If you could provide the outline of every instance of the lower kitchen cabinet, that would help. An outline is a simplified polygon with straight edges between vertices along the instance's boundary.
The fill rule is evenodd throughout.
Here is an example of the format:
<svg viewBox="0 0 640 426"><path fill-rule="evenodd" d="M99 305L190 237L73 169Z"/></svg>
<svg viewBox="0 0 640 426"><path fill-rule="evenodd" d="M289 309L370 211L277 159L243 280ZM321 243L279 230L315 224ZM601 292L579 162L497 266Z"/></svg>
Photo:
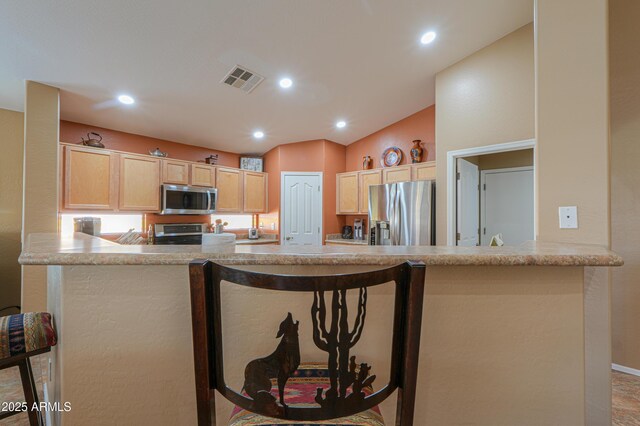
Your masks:
<svg viewBox="0 0 640 426"><path fill-rule="evenodd" d="M217 197L216 210L218 212L238 213L243 211L243 170L221 167L217 167L216 172Z"/></svg>
<svg viewBox="0 0 640 426"><path fill-rule="evenodd" d="M161 164L159 159L155 159L148 156L142 156L126 154L120 154L120 176L119 209L129 211L160 211L160 188L159 188Z"/></svg>
<svg viewBox="0 0 640 426"><path fill-rule="evenodd" d="M109 151L75 146L64 146L64 155L63 198L63 209L68 210L112 210L117 208L118 201L117 197L118 189L117 182L118 176L118 162L117 155Z"/></svg>
<svg viewBox="0 0 640 426"><path fill-rule="evenodd" d="M243 171L243 211L246 213L267 213L267 176L265 173L248 171Z"/></svg>

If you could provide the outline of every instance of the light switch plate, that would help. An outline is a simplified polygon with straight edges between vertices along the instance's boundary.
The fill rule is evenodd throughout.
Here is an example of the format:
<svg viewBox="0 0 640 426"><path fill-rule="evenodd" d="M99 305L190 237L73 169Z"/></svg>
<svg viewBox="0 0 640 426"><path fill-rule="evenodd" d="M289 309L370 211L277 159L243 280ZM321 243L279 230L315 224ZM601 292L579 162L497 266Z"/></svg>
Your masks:
<svg viewBox="0 0 640 426"><path fill-rule="evenodd" d="M577 229L578 227L577 206L567 206L565 207L559 207L559 221L561 229Z"/></svg>

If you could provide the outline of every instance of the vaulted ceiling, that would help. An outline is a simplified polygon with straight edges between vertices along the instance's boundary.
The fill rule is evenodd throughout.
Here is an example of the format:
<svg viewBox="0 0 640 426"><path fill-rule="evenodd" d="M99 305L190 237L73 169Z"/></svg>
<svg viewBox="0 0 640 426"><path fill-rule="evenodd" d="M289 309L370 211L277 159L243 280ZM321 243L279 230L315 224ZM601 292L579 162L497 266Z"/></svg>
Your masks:
<svg viewBox="0 0 640 426"><path fill-rule="evenodd" d="M186 2L167 0L61 0L1 2L0 12L0 108L24 110L24 80L34 80L61 88L61 118L174 141L243 153L261 153L281 143L323 138L347 144L434 103L434 74L532 20L533 0L331 0L313 1L287 0L193 0ZM219 83L229 70L238 63L266 78L251 94ZM421 34L435 30L438 38L428 46L420 43ZM132 95L137 103L127 107L114 99L124 93ZM293 80L293 86L286 91L277 84L285 75ZM346 120L346 127L338 130L334 125L338 119ZM256 129L266 134L260 141L252 136Z"/></svg>

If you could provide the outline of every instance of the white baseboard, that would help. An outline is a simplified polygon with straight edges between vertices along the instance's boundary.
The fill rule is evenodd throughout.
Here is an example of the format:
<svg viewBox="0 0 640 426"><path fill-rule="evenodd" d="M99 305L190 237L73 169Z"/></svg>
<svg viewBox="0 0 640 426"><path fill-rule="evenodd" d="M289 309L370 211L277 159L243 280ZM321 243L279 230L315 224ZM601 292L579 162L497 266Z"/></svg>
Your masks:
<svg viewBox="0 0 640 426"><path fill-rule="evenodd" d="M631 368L616 364L612 364L612 368L613 370L633 375L638 376L640 376L640 370Z"/></svg>

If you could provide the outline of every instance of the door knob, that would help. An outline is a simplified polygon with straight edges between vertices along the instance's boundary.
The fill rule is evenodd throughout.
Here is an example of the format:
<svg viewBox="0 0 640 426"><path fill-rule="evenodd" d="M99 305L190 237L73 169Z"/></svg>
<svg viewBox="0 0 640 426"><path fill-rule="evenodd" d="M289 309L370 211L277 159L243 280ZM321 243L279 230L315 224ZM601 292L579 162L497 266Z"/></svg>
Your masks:
<svg viewBox="0 0 640 426"><path fill-rule="evenodd" d="M288 236L284 238L286 239L284 240L290 240L294 237Z"/></svg>

